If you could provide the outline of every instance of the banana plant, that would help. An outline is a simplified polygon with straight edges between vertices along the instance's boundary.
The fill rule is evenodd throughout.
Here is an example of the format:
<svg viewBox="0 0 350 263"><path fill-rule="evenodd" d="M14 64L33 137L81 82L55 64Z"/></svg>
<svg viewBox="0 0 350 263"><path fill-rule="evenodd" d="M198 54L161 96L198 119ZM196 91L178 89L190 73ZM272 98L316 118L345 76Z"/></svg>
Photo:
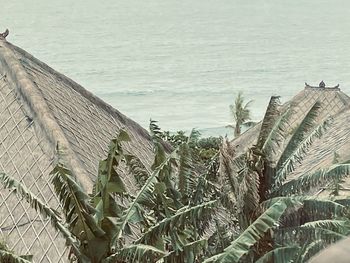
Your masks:
<svg viewBox="0 0 350 263"><path fill-rule="evenodd" d="M191 203L199 177L194 172L187 143L183 144L169 153L162 142L154 134L155 155L154 162L150 171L145 167L140 159L130 153L124 153L122 145L130 141L130 137L124 130L120 130L116 137L112 139L109 146L107 158L100 161L97 176L91 193L86 193L71 171L64 165L64 158L58 158L58 162L51 173L54 190L61 204L61 210L57 211L48 206L19 182L4 173L0 173L0 180L6 188L11 189L17 194L25 198L31 206L44 216L50 219L53 226L66 239L66 243L70 248L70 260L82 263L96 263L153 262L195 262L202 254L207 245L207 239L204 235L205 230L208 226L209 216L216 207L217 201L209 198L199 203ZM139 187L139 191L135 194L129 192L122 176L131 176ZM128 174L122 174L120 167L128 167Z"/></svg>
<svg viewBox="0 0 350 263"><path fill-rule="evenodd" d="M237 155L234 149L228 141L224 142L220 151L220 172L226 183L230 187L237 210L236 214L241 235L245 235L245 231L249 229L273 206L281 202L288 205L278 221L263 236L260 230L259 234L253 235L254 245L246 248L244 256L240 258L232 246L227 247L223 255L214 257L211 262L305 262L314 254L325 246L349 234L350 227L348 217L349 203L347 198L338 198L331 196L320 197L316 195L312 195L312 191L315 187L324 185L335 180L339 181L350 175L350 163L338 163L312 173L307 173L288 181L287 177L305 157L310 146L327 131L333 120L329 118L319 122L318 118L321 105L317 102L312 106L299 124L291 131L290 124L294 113L292 107L282 108L277 97L272 97L261 125L260 132L256 139L256 144L249 148L245 153Z"/></svg>

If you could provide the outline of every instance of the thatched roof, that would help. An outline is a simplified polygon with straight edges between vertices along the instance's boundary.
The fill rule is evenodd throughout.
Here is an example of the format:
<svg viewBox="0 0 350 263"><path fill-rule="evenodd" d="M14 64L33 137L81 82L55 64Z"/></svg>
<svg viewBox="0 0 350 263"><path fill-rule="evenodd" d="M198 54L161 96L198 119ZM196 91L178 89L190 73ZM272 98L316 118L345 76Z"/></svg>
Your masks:
<svg viewBox="0 0 350 263"><path fill-rule="evenodd" d="M313 172L321 168L326 168L332 164L335 155L338 155L338 161L350 160L350 153L348 150L350 147L350 98L340 90L338 85L332 88L319 88L306 85L306 87L287 103L283 105L282 113L289 105L293 108L294 113L290 122L289 131L292 132L295 127L299 124L316 101L321 103L320 113L318 119L319 123L329 117L333 117L333 122L324 135L313 143L304 159L296 168L294 172L289 175L288 180L295 178L303 174ZM261 122L254 127L248 130L240 136L236 138L231 142L233 146L237 148L238 153L242 152L256 143L261 124ZM287 143L289 138L284 142Z"/></svg>
<svg viewBox="0 0 350 263"><path fill-rule="evenodd" d="M67 77L59 73L21 49L0 38L0 170L22 181L33 192L43 200L52 206L57 207L58 203L51 186L49 172L52 170L57 142L66 154L66 163L87 190L91 189L92 183L97 171L98 160L106 157L106 150L110 140L121 127L125 128L133 141L124 147L138 156L149 166L152 160L152 146L147 131ZM34 253L35 262L66 262L65 251L65 243L53 229L48 220L43 218L25 203L11 193L0 188L0 238L5 237L10 245L18 254ZM124 180L131 191L135 189L130 177L125 176Z"/></svg>
<svg viewBox="0 0 350 263"><path fill-rule="evenodd" d="M322 250L312 258L310 259L309 263L347 263L349 262L350 254L350 249L349 251L350 243L350 238L346 238L334 244L323 250Z"/></svg>

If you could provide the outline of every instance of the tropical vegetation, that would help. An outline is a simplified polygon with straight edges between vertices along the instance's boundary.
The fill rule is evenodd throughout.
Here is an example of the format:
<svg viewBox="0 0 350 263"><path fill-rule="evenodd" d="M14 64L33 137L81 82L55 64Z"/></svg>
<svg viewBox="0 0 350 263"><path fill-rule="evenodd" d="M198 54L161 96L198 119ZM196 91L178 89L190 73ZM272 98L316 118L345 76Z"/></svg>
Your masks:
<svg viewBox="0 0 350 263"><path fill-rule="evenodd" d="M196 161L205 165L209 164L214 156L217 155L222 143L223 139L222 137L215 137L211 136L209 137L203 138L198 130L193 129L190 135L191 139L188 144L191 149L193 158L196 158ZM169 131L161 131L160 129L159 137L163 140L167 142L174 148L175 148L182 144L187 142L189 140L189 136L183 131L178 131L173 133ZM152 125L157 125L157 122L151 120Z"/></svg>
<svg viewBox="0 0 350 263"><path fill-rule="evenodd" d="M236 98L234 103L229 106L230 107L230 111L233 118L234 123L226 126L234 129L234 137L236 137L240 135L242 131L242 126L246 125L244 126L250 127L254 124L256 123L251 122L248 121L251 120L251 113L249 108L251 103L252 103L252 99L246 103L242 92L239 92Z"/></svg>
<svg viewBox="0 0 350 263"><path fill-rule="evenodd" d="M3 263L28 263L32 262L33 255L24 255L18 256L15 252L10 249L5 239L1 239L0 242L0 262Z"/></svg>
<svg viewBox="0 0 350 263"><path fill-rule="evenodd" d="M336 196L321 195L315 190L316 186L328 184L330 187L334 181L338 181L350 174L350 163L338 163L326 169L319 170L313 173L306 173L287 181L287 176L293 172L298 164L306 155L310 146L321 136L326 132L332 120L328 119L318 124L317 120L320 104L316 102L296 128L290 130L290 123L293 119L292 107L282 108L277 97L272 97L261 125L260 133L255 144L242 154L237 155L230 142L225 142L220 152L221 156L220 172L234 195L234 202L237 210L238 227L241 233L223 252L208 259L204 262L305 262L314 254L327 245L346 236L350 233L349 208L349 199Z"/></svg>
<svg viewBox="0 0 350 263"><path fill-rule="evenodd" d="M147 167L137 156L124 150L124 145L131 139L123 129L110 141L107 158L99 162L98 173L91 193L85 191L65 164L64 155L58 144L59 159L51 174L55 192L62 206L59 211L48 206L19 182L4 173L0 173L0 180L4 186L26 199L33 208L49 219L56 230L61 233L70 249L69 257L71 261L86 263L110 262L114 263L135 262L215 262L219 263L244 262L305 262L314 254L329 244L350 234L349 206L350 200L339 195L343 178L350 174L350 163L340 163L335 153L334 164L328 168L292 177L298 164L307 155L309 147L325 134L332 123L331 119L318 121L320 105L316 102L297 126L292 129L293 107L280 105L278 97L272 97L262 122L255 144L245 152L238 152L236 146L226 139L218 138L201 139L199 133L194 130L190 135L180 132L174 134L162 132L155 121L150 122L150 133L153 141L154 159L151 167ZM0 247L0 258L4 256L3 251L9 251ZM132 185L126 184L126 177L132 181ZM11 252L14 258L19 258Z"/></svg>
<svg viewBox="0 0 350 263"><path fill-rule="evenodd" d="M168 154L160 137L159 129L152 121L151 126L151 132L154 143L155 158L150 172L136 156L123 151L122 144L130 140L128 134L123 130L110 142L107 159L100 161L97 178L91 193L85 192L61 158L51 174L55 191L61 203L61 211L54 210L37 197L18 181L2 173L0 179L6 188L10 189L27 200L33 208L49 219L56 230L62 234L70 248L70 257L71 261L87 262L195 262L204 257L209 237L216 235L210 232L211 219L218 202L216 198L219 192L214 185L208 187L204 177L199 175L192 160L192 152L189 146L193 137L191 134L186 142L181 144ZM120 171L120 166L126 166L139 190L135 195L128 191Z"/></svg>

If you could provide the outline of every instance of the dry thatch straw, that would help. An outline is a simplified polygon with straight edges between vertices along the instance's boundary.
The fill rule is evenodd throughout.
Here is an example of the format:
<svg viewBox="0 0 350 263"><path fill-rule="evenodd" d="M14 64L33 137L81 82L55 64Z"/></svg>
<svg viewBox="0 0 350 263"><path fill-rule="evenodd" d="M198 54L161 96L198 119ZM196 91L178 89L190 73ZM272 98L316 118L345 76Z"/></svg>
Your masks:
<svg viewBox="0 0 350 263"><path fill-rule="evenodd" d="M286 131L287 137L284 143L282 143L281 148L287 143L293 131L300 123L312 106L318 101L321 105L317 122L319 124L328 117L333 117L332 123L324 135L313 143L309 149L307 154L293 172L288 176L287 181L298 177L303 174L315 172L316 170L329 167L334 161L335 154L339 162L349 160L350 158L350 153L348 150L350 146L350 97L348 96L339 89L339 85L331 88L319 88L306 85L306 87L289 101L281 107L281 114L290 106L293 113L289 122L288 130ZM255 144L261 127L261 122L254 127L248 130L240 136L236 138L229 144L237 151L237 155L244 152L250 147ZM347 180L343 186L350 189L350 180ZM276 149L276 159L278 159L282 149ZM314 190L319 193L319 188Z"/></svg>
<svg viewBox="0 0 350 263"><path fill-rule="evenodd" d="M21 49L11 44L4 39L0 39L0 170L20 180L35 194L53 207L59 207L50 182L49 173L53 167L56 145L59 144L65 151L65 162L77 177L86 190L90 190L97 171L98 160L105 158L108 142L122 126L129 134L132 141L125 145L125 149L140 157L148 167L152 160L152 145L147 131L67 77L59 73ZM35 262L66 262L65 242L54 230L47 219L43 218L29 207L26 203L6 190L0 189L0 236L6 236L11 248L19 254L34 254ZM124 181L131 192L136 191L135 184L125 171L123 171Z"/></svg>

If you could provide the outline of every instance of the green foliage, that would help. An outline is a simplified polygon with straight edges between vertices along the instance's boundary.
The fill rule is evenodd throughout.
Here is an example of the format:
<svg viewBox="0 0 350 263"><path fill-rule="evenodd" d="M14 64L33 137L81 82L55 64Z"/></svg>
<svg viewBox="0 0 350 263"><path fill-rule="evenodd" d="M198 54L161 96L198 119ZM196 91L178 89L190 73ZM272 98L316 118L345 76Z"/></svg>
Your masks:
<svg viewBox="0 0 350 263"><path fill-rule="evenodd" d="M5 263L28 263L32 262L32 256L18 256L12 252L0 249L0 262Z"/></svg>
<svg viewBox="0 0 350 263"><path fill-rule="evenodd" d="M286 181L288 174L294 171L295 167L306 155L310 146L326 132L332 121L330 118L325 120L320 124L316 124L320 105L316 102L297 127L295 127L290 135L290 120L293 113L290 108L284 108L283 113L278 97L272 97L261 125L261 129L255 145L248 149L246 153L237 156L234 148L227 142L223 143L220 153L220 171L224 181L232 191L237 209L238 225L242 236L264 212L280 202L285 203L288 207L266 235L255 234L254 242L245 240L251 247L240 247L241 251L234 250L231 245L225 249L227 260L218 255L212 257L214 262L238 262L246 254L244 262L253 262L259 259L259 262L266 262L278 258L277 262L304 262L315 253L327 245L350 233L350 226L348 222L349 203L346 198L342 201L328 196L322 198L308 194L316 187L323 187L321 191L331 189L334 197L340 192L342 179L350 175L349 163L337 163L327 168Z"/></svg>
<svg viewBox="0 0 350 263"><path fill-rule="evenodd" d="M234 121L234 125L228 125L228 127L230 127L234 129L234 136L236 137L240 135L241 133L241 129L243 125L248 124L248 121L251 119L249 107L252 102L252 100L251 100L246 103L244 102L244 98L242 92L239 92L235 100L234 104L230 105L230 111Z"/></svg>
<svg viewBox="0 0 350 263"><path fill-rule="evenodd" d="M151 172L146 168L140 159L129 153L124 153L122 144L131 140L123 129L110 142L107 158L100 161L97 178L93 187L92 193L86 193L71 171L64 165L63 158L59 158L59 162L51 173L54 189L62 205L62 215L47 206L17 181L4 174L0 174L0 179L6 188L14 190L18 195L22 196L40 213L49 218L55 227L66 239L71 249L71 253L80 263L121 262L155 262L159 260L166 262L194 262L204 256L208 241L204 234L209 227L211 216L217 204L215 193L219 192L213 184L204 184L195 168L191 146L197 140L195 131L172 152L168 155L160 138L161 134L155 123L151 122L151 132L154 143L155 156ZM123 181L123 176L118 168L122 165L126 166L140 188L136 195L131 195Z"/></svg>
<svg viewBox="0 0 350 263"><path fill-rule="evenodd" d="M52 172L52 183L61 205L61 213L49 207L19 182L0 172L0 180L4 186L25 199L37 211L49 219L56 230L62 234L74 257L80 263L97 263L108 262L115 263L138 262L190 263L199 262L305 262L318 251L327 245L350 234L349 207L350 199L338 197L343 179L350 174L350 163L339 163L339 156L335 156L334 165L287 181L287 177L303 159L311 145L326 132L331 123L329 119L317 124L317 119L320 106L317 102L290 134L291 108L282 110L278 97L272 97L264 117L256 143L240 156L227 140L220 138L201 138L199 132L194 130L188 135L181 131L174 134L161 131L156 121L150 121L150 132L153 143L154 161L150 168L143 161L131 153L125 153L122 146L132 140L123 129L110 141L107 157L99 162L97 177L91 193L87 193L76 179L75 175L66 167L62 156ZM249 117L249 102L244 106L243 98L240 93L232 108L236 124L235 132L240 132L240 128ZM0 246L0 258L12 258L10 262L27 262L32 258L16 256L4 246ZM322 186L320 192L331 189L332 196L321 197L310 195L314 188ZM129 185L124 183L125 176L134 181L137 191L130 192Z"/></svg>
<svg viewBox="0 0 350 263"><path fill-rule="evenodd" d="M32 261L33 256L31 255L23 255L19 256L14 253L14 252L10 250L5 240L0 240L0 262L3 263L31 263Z"/></svg>
<svg viewBox="0 0 350 263"><path fill-rule="evenodd" d="M280 107L280 97L278 96L272 96L269 103L262 122L260 132L257 138L257 147L261 149L266 142L267 139L273 126L274 126L277 119L280 113L279 109Z"/></svg>
<svg viewBox="0 0 350 263"><path fill-rule="evenodd" d="M276 223L280 218L287 208L286 204L280 201L278 201L270 207L258 218L236 239L227 247L223 253L214 256L204 261L205 262L228 263L233 263L240 262L241 258L248 254L251 248L271 229L276 226Z"/></svg>
<svg viewBox="0 0 350 263"><path fill-rule="evenodd" d="M155 121L152 121L152 128L157 127L158 134L161 139L171 144L171 146L175 148L179 146L187 143L194 158L197 163L207 166L211 160L218 152L222 142L222 137L214 137L202 138L200 132L194 129L191 131L190 135L186 135L185 131L178 131L174 133L167 131L163 131L157 126Z"/></svg>
<svg viewBox="0 0 350 263"><path fill-rule="evenodd" d="M285 195L298 194L302 193L307 192L315 186L322 185L333 180L340 180L350 175L350 163L345 164L336 164L324 169L321 169L315 172L309 174L305 174L295 179L290 180L282 185L276 190L270 193L272 196L281 195Z"/></svg>
<svg viewBox="0 0 350 263"><path fill-rule="evenodd" d="M116 253L110 256L103 260L103 263L128 262L156 262L160 257L164 257L165 256L165 252L156 248L152 246L141 244L137 244L135 245L130 245L126 247L121 249Z"/></svg>

